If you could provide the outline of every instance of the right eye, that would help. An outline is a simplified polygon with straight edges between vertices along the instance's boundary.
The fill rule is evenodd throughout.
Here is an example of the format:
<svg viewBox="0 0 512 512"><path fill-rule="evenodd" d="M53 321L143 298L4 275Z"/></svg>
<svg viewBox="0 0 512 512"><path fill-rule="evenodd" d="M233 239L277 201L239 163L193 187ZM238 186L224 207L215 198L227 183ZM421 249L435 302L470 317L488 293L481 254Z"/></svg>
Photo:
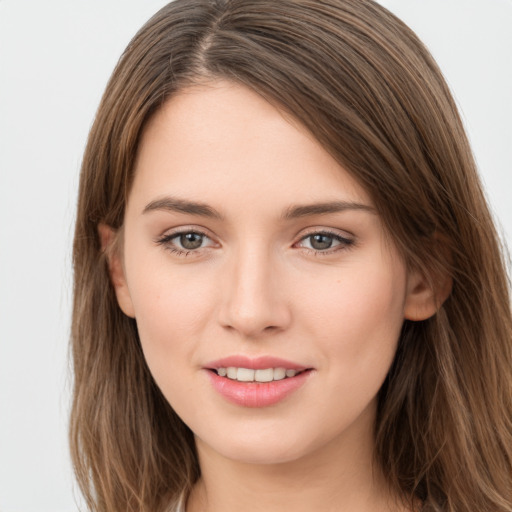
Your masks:
<svg viewBox="0 0 512 512"><path fill-rule="evenodd" d="M194 230L184 230L167 234L157 240L158 244L163 246L168 250L177 255L186 257L192 252L196 252L200 249L212 246L213 242L211 240L205 233ZM212 242L207 245L204 244L208 242Z"/></svg>

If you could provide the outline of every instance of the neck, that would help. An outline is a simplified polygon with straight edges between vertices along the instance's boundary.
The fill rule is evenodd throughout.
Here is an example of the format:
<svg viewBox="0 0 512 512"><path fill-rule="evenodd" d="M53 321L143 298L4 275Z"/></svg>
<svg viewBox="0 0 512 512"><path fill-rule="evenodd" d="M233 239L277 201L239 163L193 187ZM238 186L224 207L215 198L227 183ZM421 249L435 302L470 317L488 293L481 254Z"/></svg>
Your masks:
<svg viewBox="0 0 512 512"><path fill-rule="evenodd" d="M363 430L359 428L345 432L343 436L296 460L269 464L253 464L225 458L198 439L196 441L202 475L192 492L187 505L187 512L239 512L275 512L286 510L301 512L320 510L327 512L353 511L364 512L388 512L403 511L391 494L382 473L373 461L373 422L367 422L367 428Z"/></svg>

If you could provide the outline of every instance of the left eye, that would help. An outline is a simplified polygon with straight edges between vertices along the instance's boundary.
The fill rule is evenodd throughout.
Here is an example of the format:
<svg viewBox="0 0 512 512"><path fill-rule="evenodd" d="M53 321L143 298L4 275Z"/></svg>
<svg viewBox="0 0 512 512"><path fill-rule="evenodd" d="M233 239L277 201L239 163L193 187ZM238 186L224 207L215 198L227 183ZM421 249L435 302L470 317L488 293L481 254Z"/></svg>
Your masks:
<svg viewBox="0 0 512 512"><path fill-rule="evenodd" d="M305 248L317 251L325 251L334 247L340 246L345 247L351 245L353 241L336 234L330 233L314 233L302 238L301 242L304 244ZM306 243L307 240L310 243Z"/></svg>

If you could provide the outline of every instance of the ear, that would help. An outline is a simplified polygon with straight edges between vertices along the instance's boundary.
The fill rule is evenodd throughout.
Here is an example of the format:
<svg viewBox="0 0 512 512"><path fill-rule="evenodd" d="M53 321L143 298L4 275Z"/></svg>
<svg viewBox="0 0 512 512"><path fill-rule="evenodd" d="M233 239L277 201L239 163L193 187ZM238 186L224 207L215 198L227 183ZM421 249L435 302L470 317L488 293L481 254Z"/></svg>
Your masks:
<svg viewBox="0 0 512 512"><path fill-rule="evenodd" d="M100 240L101 248L107 259L110 277L112 283L114 287L118 303L121 310L129 317L135 318L134 310L125 275L125 272L118 242L119 233L109 226L101 222L98 226L98 232Z"/></svg>
<svg viewBox="0 0 512 512"><path fill-rule="evenodd" d="M416 321L420 321L425 320L433 316L439 309L450 294L452 289L452 278L447 274L443 275L439 275L433 279L428 279L426 275L418 270L413 270L408 273L407 290L407 294L405 304L404 315L407 320Z"/></svg>

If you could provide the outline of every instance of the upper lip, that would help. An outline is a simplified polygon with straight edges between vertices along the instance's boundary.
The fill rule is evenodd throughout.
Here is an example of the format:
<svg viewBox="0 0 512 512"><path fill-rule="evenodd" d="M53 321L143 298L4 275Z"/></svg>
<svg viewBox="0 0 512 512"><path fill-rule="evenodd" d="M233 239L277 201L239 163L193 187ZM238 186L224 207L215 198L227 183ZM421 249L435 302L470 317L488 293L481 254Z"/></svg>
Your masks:
<svg viewBox="0 0 512 512"><path fill-rule="evenodd" d="M205 368L210 369L226 368L231 367L254 369L282 368L300 371L308 369L308 367L291 361L272 356L262 356L254 358L242 355L233 355L210 362L205 365Z"/></svg>

